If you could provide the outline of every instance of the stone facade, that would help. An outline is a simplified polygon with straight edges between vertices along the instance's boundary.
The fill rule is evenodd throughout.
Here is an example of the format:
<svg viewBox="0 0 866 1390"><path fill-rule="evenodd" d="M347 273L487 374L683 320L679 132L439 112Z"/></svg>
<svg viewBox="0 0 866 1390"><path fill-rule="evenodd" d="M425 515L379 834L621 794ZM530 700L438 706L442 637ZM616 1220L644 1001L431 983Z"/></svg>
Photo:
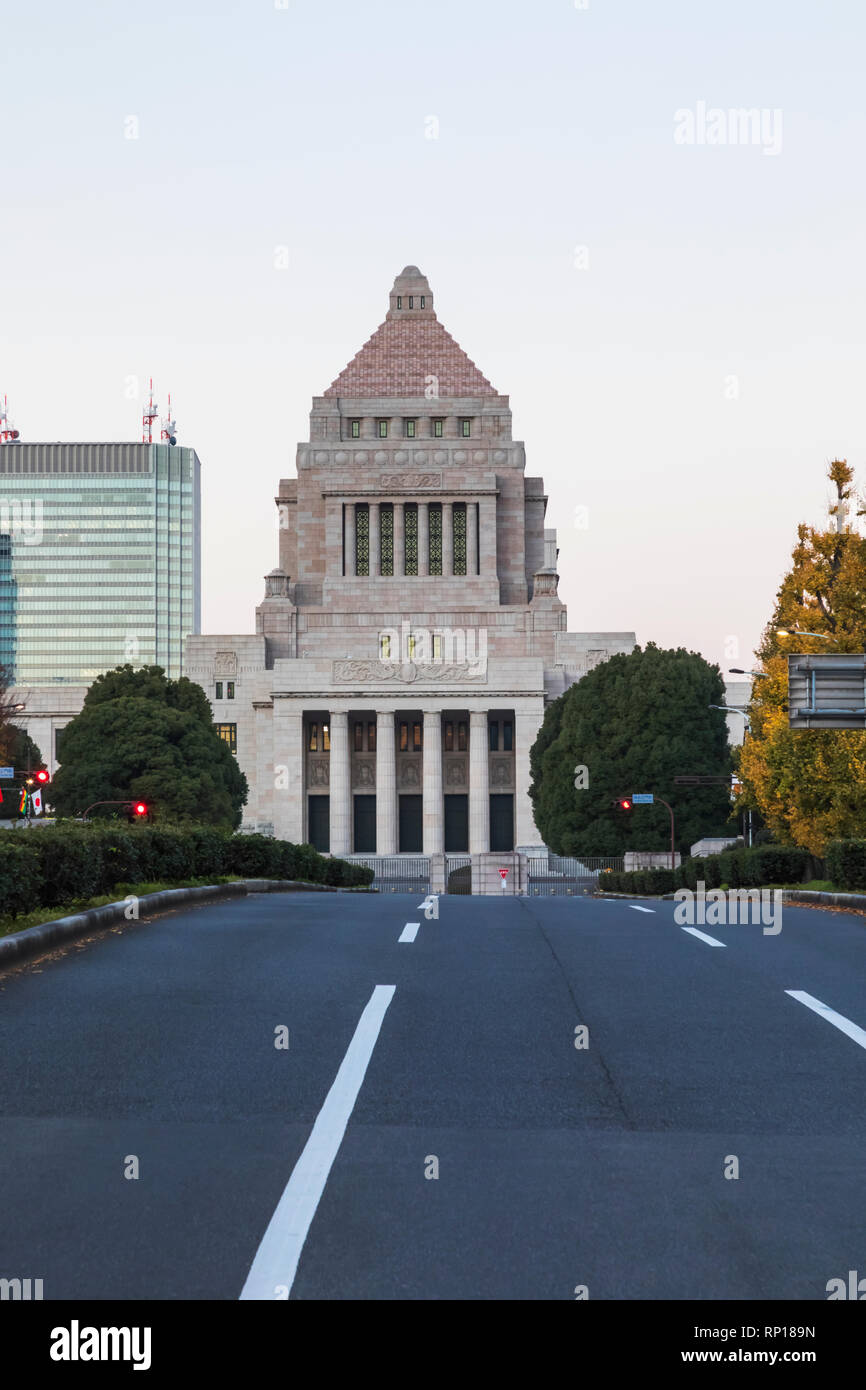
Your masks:
<svg viewBox="0 0 866 1390"><path fill-rule="evenodd" d="M309 439L297 447L297 477L281 480L275 501L279 519L279 566L267 576L253 636L189 636L184 669L206 690L222 733L232 744L251 787L244 826L344 853L501 853L540 845L528 795L530 753L547 701L615 652L631 651L634 633L569 634L558 588L556 532L544 526L547 500L541 478L525 476L525 446L512 438L510 407L438 321L428 281L415 267L407 267L394 283L386 320L326 392L313 400Z"/></svg>

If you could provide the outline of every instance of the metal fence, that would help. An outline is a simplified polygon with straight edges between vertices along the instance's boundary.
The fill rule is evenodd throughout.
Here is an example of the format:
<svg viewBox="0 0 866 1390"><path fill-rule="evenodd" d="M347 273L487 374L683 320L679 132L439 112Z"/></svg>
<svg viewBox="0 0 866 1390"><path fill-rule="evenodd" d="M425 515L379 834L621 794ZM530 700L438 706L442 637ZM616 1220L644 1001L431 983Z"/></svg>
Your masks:
<svg viewBox="0 0 866 1390"><path fill-rule="evenodd" d="M446 873L445 880L447 893L453 895L472 895L472 865L471 856L467 854L446 854Z"/></svg>
<svg viewBox="0 0 866 1390"><path fill-rule="evenodd" d="M560 856L550 853L546 858L528 859L528 896L579 896L593 893L607 870L622 871L624 866L624 856L615 857L593 856L580 858L571 856Z"/></svg>
<svg viewBox="0 0 866 1390"><path fill-rule="evenodd" d="M372 890L381 893L417 893L425 897L429 894L430 882L430 859L425 856L373 856L351 855L347 857L350 862L372 868L374 872Z"/></svg>

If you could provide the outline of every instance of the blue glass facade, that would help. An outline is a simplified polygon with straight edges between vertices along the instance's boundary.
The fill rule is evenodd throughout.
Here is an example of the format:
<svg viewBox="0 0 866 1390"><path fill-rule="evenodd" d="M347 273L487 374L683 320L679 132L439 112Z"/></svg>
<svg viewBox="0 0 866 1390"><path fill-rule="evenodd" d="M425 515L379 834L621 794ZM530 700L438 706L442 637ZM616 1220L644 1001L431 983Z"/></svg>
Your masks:
<svg viewBox="0 0 866 1390"><path fill-rule="evenodd" d="M101 672L123 663L162 665L170 677L182 675L184 637L200 631L200 463L193 449L165 444L15 444L0 446L0 665L6 666L14 686L87 684Z"/></svg>

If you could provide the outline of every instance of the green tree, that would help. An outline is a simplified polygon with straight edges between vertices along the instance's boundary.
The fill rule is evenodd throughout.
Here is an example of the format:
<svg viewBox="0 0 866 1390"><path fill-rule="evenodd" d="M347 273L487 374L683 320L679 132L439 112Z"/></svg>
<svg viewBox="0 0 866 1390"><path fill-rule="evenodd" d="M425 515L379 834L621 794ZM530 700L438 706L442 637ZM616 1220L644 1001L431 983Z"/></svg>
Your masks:
<svg viewBox="0 0 866 1390"><path fill-rule="evenodd" d="M185 677L167 680L163 668L156 665L134 669L130 663L113 669L97 677L90 687L85 698L85 706L90 707L115 699L126 697L153 699L171 708L194 714L208 724L212 723L212 710L204 691L199 685Z"/></svg>
<svg viewBox="0 0 866 1390"><path fill-rule="evenodd" d="M215 732L209 702L201 689L185 678L167 680L161 667L149 667L136 671L127 665L98 678L89 689L82 712L63 729L62 764L53 781L51 799L59 815L79 814L96 801L143 800L159 819L238 827L247 794L247 782L227 744ZM114 814L121 808L104 807L93 814Z"/></svg>
<svg viewBox="0 0 866 1390"><path fill-rule="evenodd" d="M664 650L651 643L645 648L610 658L573 685L549 707L530 756L531 780L530 791L537 828L550 848L564 854L619 854L628 849L663 850L670 846L670 824L667 809L658 803L623 812L612 805L616 798L636 792L651 792L669 802L675 810L677 848L684 852L701 836L732 833L729 786L687 787L674 785L674 776L689 774L729 776L732 765L724 713L708 706L724 703L724 684L718 667L683 649Z"/></svg>
<svg viewBox="0 0 866 1390"><path fill-rule="evenodd" d="M772 617L765 630L757 653L764 677L755 681L750 709L751 732L737 757L743 789L738 806L757 808L778 841L809 849L815 855L823 855L829 839L862 836L866 827L866 731L790 729L787 702L787 655L802 653L862 653L866 648L866 541L851 527L851 513L863 514L855 495L853 470L845 460L834 460L827 471L833 490L826 530L800 524L790 570L780 584ZM826 638L782 637L779 628L828 634Z"/></svg>

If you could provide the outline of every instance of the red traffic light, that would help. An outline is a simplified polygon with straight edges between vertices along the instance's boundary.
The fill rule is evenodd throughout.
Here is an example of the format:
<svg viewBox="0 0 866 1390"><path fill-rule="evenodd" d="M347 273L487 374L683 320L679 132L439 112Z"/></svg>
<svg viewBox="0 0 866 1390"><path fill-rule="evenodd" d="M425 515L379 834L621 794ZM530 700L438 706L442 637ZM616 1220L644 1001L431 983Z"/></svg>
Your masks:
<svg viewBox="0 0 866 1390"><path fill-rule="evenodd" d="M35 775L35 780L39 783L44 784L50 782L50 775L48 771L44 769L38 770Z"/></svg>
<svg viewBox="0 0 866 1390"><path fill-rule="evenodd" d="M134 804L134 814L137 816L143 816L147 814L147 804L139 802Z"/></svg>
<svg viewBox="0 0 866 1390"><path fill-rule="evenodd" d="M623 810L630 811L632 808L632 800L629 798L620 798L617 804Z"/></svg>

